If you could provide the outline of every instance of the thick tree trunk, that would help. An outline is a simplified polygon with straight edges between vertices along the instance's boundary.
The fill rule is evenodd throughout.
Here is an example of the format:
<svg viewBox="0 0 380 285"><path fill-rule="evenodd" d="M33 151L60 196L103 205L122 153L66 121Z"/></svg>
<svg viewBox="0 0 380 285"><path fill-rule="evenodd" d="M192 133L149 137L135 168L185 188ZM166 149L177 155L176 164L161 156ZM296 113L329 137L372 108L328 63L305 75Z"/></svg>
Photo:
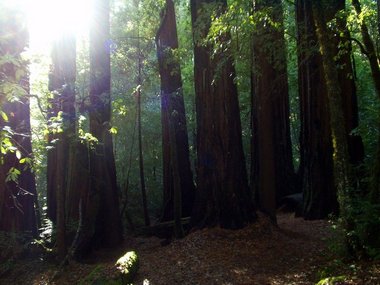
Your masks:
<svg viewBox="0 0 380 285"><path fill-rule="evenodd" d="M161 25L156 36L157 53L161 82L161 101L162 123L163 166L164 207L162 221L166 221L173 220L175 209L181 208L183 218L191 215L192 211L195 192L195 188L190 163L188 137L185 112L180 65L173 52L178 48L178 42L174 4L172 0L167 0L165 8L163 12ZM176 195L181 197L181 205L174 204L174 198ZM174 182L178 180L179 186Z"/></svg>
<svg viewBox="0 0 380 285"><path fill-rule="evenodd" d="M226 7L226 0L211 1L199 0L191 0L192 23L194 42L194 62L196 101L197 125L197 185L198 189L192 221L195 226L199 227L219 225L226 228L241 228L256 218L248 186L244 155L242 146L241 125L239 111L237 88L234 82L235 72L230 52L226 51L224 53L218 52L214 54L210 45L204 46L200 43L206 36L210 27L212 14L220 15ZM222 34L219 39L224 45L229 42L230 36L228 32Z"/></svg>
<svg viewBox="0 0 380 285"><path fill-rule="evenodd" d="M298 72L301 126L300 141L300 150L301 160L299 172L304 196L304 217L307 219L317 219L326 217L329 213L336 212L338 207L333 179L333 169L330 121L327 102L327 93L321 55L318 50L318 42L315 29L312 8L312 1L308 0L299 0L296 2L297 12L297 22L298 36L297 40L298 58Z"/></svg>
<svg viewBox="0 0 380 285"><path fill-rule="evenodd" d="M94 247L106 246L107 247L117 246L122 240L122 231L116 180L116 173L112 141L112 137L109 131L111 124L111 99L110 88L111 83L110 62L109 9L109 0L95 0L93 3L94 10L90 35L90 100L91 104L89 112L90 126L90 133L97 138L98 142L90 152L89 168L90 172L89 191L81 194L82 203L82 219L75 247L75 255L78 257L85 255Z"/></svg>
<svg viewBox="0 0 380 285"><path fill-rule="evenodd" d="M1 56L8 54L20 65L16 65L10 62L0 65L0 82L6 82L24 90L25 94L20 94L19 98L13 102L2 101L1 111L8 115L6 120L3 115L0 119L1 140L5 139L5 128L13 131L8 134L13 145L18 151L0 154L0 177L2 180L0 182L0 230L11 232L22 232L31 234L37 237L37 226L35 208L35 202L37 195L34 175L31 170L31 166L25 163L20 163L20 158L29 160L32 164L33 158L31 140L30 109L29 92L29 76L26 62L22 59L20 55L28 45L28 33L25 23L18 20L25 18L19 12L9 11L9 18L1 22L3 28L0 32L0 46ZM9 178L9 172L13 169L17 169L19 173L15 180L6 181L7 177ZM1 94L2 99L13 94ZM6 32L8 36L3 35L2 31Z"/></svg>
<svg viewBox="0 0 380 285"><path fill-rule="evenodd" d="M252 168L254 172L252 176L254 189L257 194L259 208L266 213L275 221L275 215L276 207L283 197L295 192L295 176L292 157L289 117L289 103L286 52L283 25L283 19L281 1L255 1L254 8L255 12L268 11L268 17L258 23L253 37L254 59L253 65L254 71L255 100L252 112L257 119L254 132L257 137L256 141L257 145L253 145L252 155L256 168ZM280 25L280 27L274 27L272 22ZM267 46L270 41L271 49Z"/></svg>

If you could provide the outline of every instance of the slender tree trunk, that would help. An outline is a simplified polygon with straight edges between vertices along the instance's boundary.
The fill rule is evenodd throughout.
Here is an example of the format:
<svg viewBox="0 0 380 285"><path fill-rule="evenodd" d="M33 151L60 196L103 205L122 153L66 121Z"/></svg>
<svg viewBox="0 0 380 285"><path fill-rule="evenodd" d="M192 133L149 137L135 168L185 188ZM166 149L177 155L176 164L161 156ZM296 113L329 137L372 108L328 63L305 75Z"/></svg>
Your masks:
<svg viewBox="0 0 380 285"><path fill-rule="evenodd" d="M283 14L281 1L262 1L255 1L254 10L261 13L267 11L268 17L258 23L253 37L254 57L254 74L255 98L253 110L257 119L254 133L257 137L257 145L253 147L253 157L256 161L253 176L254 188L257 193L259 208L266 213L275 221L275 215L276 207L284 196L295 192L295 176L292 157L290 134L289 111L288 78L287 73L286 50L283 26ZM274 27L272 23L280 24L280 27ZM271 49L266 45L271 42Z"/></svg>
<svg viewBox="0 0 380 285"><path fill-rule="evenodd" d="M195 191L190 163L188 137L185 112L180 65L173 52L178 48L178 43L174 4L172 0L167 0L165 8L163 12L161 24L156 36L157 53L161 82L161 97L163 161L164 209L162 219L164 221L173 220L178 209L181 208L182 216L187 217L191 215ZM181 204L178 205L174 200L181 200ZM175 185L177 180L180 185Z"/></svg>
<svg viewBox="0 0 380 285"><path fill-rule="evenodd" d="M137 92L137 107L138 117L137 121L138 135L139 158L139 165L140 183L142 195L143 208L144 214L145 225L148 226L150 225L150 221L148 207L147 202L146 187L145 183L144 164L143 156L142 143L142 138L141 117L141 89L139 85Z"/></svg>
<svg viewBox="0 0 380 285"><path fill-rule="evenodd" d="M217 51L212 57L213 50L210 45L205 46L200 43L206 36L210 27L212 14L220 15L226 9L226 0L211 1L199 0L190 1L191 8L194 45L194 63L196 102L197 124L197 185L198 191L191 223L198 227L219 225L225 228L241 228L256 218L248 185L245 161L242 145L241 126L239 111L237 88L234 82L235 74L231 54L228 50L222 53ZM227 32L220 35L219 41L223 44L228 44L231 35Z"/></svg>
<svg viewBox="0 0 380 285"><path fill-rule="evenodd" d="M142 74L142 56L141 47L140 28L140 24L138 24L137 31L137 65L138 70L137 83L137 89L135 94L137 103L136 107L137 109L137 120L138 140L139 162L139 168L140 182L142 197L142 201L144 216L145 224L146 226L150 225L150 220L148 208L145 179L144 165L142 139L141 113L141 96ZM139 10L139 6L140 0L134 0L134 5L138 12Z"/></svg>

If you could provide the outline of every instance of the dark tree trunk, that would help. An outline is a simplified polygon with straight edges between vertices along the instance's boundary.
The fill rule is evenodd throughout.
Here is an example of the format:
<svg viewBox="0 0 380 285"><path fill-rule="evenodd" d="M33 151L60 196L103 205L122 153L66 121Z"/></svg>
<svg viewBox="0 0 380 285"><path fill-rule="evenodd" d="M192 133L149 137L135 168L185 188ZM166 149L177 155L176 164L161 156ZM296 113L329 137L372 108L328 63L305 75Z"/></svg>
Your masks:
<svg viewBox="0 0 380 285"><path fill-rule="evenodd" d="M110 24L109 21L109 0L96 0L93 4L94 10L90 35L90 99L91 105L89 110L90 128L91 134L97 138L98 142L90 152L89 168L90 176L89 187L88 192L82 193L81 197L82 201L81 225L75 247L75 255L78 257L85 255L94 247L107 246L105 247L117 246L122 240L122 232L117 189L115 164L112 141L112 137L109 131L111 124L111 97L110 90L111 84L110 61L110 51L111 45L109 33Z"/></svg>
<svg viewBox="0 0 380 285"><path fill-rule="evenodd" d="M213 51L210 45L205 46L200 43L206 36L210 27L212 14L220 15L226 8L226 0L211 1L199 0L191 0L191 7L192 23L194 42L194 60L197 124L197 186L198 190L192 218L193 225L199 227L220 225L225 228L239 228L254 220L255 216L251 195L248 186L244 155L242 146L241 125L240 121L237 88L234 82L235 72L231 55L228 49L222 53L218 51L212 57ZM227 32L220 36L219 41L224 44L228 43L231 35Z"/></svg>
<svg viewBox="0 0 380 285"><path fill-rule="evenodd" d="M295 176L293 164L290 135L289 112L288 78L287 73L286 50L283 26L283 14L281 1L255 1L254 11L262 13L267 11L268 15L259 22L253 35L254 71L254 97L252 113L256 120L253 135L257 137L252 147L253 171L251 175L253 188L257 195L259 208L275 221L275 215L276 207L284 196L295 193ZM279 27L274 27L271 22L279 24ZM267 43L272 43L269 49Z"/></svg>
<svg viewBox="0 0 380 285"><path fill-rule="evenodd" d="M178 42L174 4L172 0L167 0L165 9L163 12L161 25L156 36L157 53L161 82L161 102L162 126L163 166L164 207L162 221L166 221L173 220L175 209L181 206L182 216L185 217L191 216L193 205L195 190L191 169L189 155L189 147L182 84L180 65L173 52L178 48ZM179 192L181 197L181 205L174 205L175 191ZM169 131L171 124L173 127L173 133ZM175 180L180 181L176 188Z"/></svg>
<svg viewBox="0 0 380 285"><path fill-rule="evenodd" d="M11 62L0 64L0 82L5 82L22 89L24 94L20 94L19 98L13 102L9 102L4 98L12 94L1 94L2 100L1 110L5 115L0 116L1 140L5 139L5 129L10 129L12 133L8 133L10 140L17 151L0 154L0 180L0 230L10 232L26 232L37 237L37 225L35 207L35 203L37 195L34 175L31 170L31 166L27 162L23 163L19 159L26 159L32 165L33 158L31 140L30 110L29 91L29 77L27 63L22 59L20 55L28 45L28 32L24 23L18 19L25 19L21 15L14 11L9 11L10 16L5 22L1 21L2 26L0 46L1 56L8 54L14 58L20 65L16 65ZM9 178L9 172L13 169L19 170L19 175L13 180L6 181L7 177ZM7 35L15 35L11 37L3 35L2 31L6 31Z"/></svg>
<svg viewBox="0 0 380 285"><path fill-rule="evenodd" d="M297 12L298 44L298 72L301 126L300 143L301 152L300 175L301 183L304 195L304 217L307 219L317 219L326 217L329 213L336 212L338 207L333 179L333 171L332 148L330 122L327 101L327 94L321 57L314 24L314 20L312 10L312 1L308 0L298 0L296 3Z"/></svg>

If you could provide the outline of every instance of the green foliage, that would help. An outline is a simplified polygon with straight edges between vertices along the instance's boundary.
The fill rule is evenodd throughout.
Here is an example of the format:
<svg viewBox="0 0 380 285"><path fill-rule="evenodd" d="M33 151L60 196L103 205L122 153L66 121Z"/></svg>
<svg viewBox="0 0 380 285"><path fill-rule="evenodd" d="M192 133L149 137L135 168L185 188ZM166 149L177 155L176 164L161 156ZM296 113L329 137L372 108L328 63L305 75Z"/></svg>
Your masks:
<svg viewBox="0 0 380 285"><path fill-rule="evenodd" d="M21 173L17 168L13 167L11 167L8 172L7 174L6 181L7 182L11 181L16 182L18 178Z"/></svg>
<svg viewBox="0 0 380 285"><path fill-rule="evenodd" d="M319 281L316 285L336 285L340 284L346 280L346 277L344 276L339 276L335 277L331 277L325 278Z"/></svg>
<svg viewBox="0 0 380 285"><path fill-rule="evenodd" d="M380 237L378 233L380 232L380 205L374 204L366 197L358 195L351 202L349 207L346 212L345 220L351 221L351 224L347 226L341 217L332 224L332 228L334 231L333 238L328 240L329 248L334 255L344 259L352 258L352 257L360 259L365 258L380 259ZM332 269L334 270L327 270L328 273L332 273L344 263L340 260L336 260L337 266ZM326 276L324 274L321 278Z"/></svg>
<svg viewBox="0 0 380 285"><path fill-rule="evenodd" d="M132 284L133 281L137 273L139 266L139 261L136 252L130 251L123 256L116 262L114 270L109 270L103 265L98 265L91 270L91 272L81 279L78 284L83 285L87 284L112 285L121 285Z"/></svg>
<svg viewBox="0 0 380 285"><path fill-rule="evenodd" d="M363 198L358 198L353 206L352 213L353 218L355 225L354 230L347 232L349 240L353 242L352 246L354 247L355 251L359 256L368 257L376 259L380 259L380 238L379 234L380 230L380 204L374 204L367 199Z"/></svg>
<svg viewBox="0 0 380 285"><path fill-rule="evenodd" d="M127 283L127 284L132 282L139 268L139 259L137 253L134 251L130 251L125 254L125 255L118 259L115 265L120 272L122 276L123 284Z"/></svg>
<svg viewBox="0 0 380 285"><path fill-rule="evenodd" d="M111 33L117 48L112 54L112 108L113 112L112 125L118 131L114 136L116 165L119 187L122 194L122 204L127 203L127 211L132 214L133 222L140 226L143 216L139 176L138 150L136 120L137 111L136 92L139 87L141 94L141 112L142 138L146 184L149 212L155 216L159 216L162 196L161 185L162 168L161 153L161 125L160 102L160 87L156 57L155 34L160 23L160 12L165 1L119 1L113 12L111 21L113 22Z"/></svg>

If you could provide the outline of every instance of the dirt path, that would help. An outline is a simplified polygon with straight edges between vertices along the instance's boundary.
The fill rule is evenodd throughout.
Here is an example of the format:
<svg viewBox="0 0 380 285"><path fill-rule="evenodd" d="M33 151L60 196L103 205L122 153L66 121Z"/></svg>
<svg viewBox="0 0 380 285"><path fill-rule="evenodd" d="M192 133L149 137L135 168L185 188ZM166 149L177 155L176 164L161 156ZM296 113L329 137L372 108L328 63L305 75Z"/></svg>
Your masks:
<svg viewBox="0 0 380 285"><path fill-rule="evenodd" d="M193 233L183 240L177 241L166 247L155 246L150 243L140 248L141 264L137 284L141 284L143 279L149 280L151 284L284 284L314 284L317 277L318 265L325 262L327 249L325 240L331 236L327 222L323 221L306 222L302 219L295 219L292 215L283 214L278 217L279 229L272 226L265 220L238 231L231 231L220 229L209 229Z"/></svg>
<svg viewBox="0 0 380 285"><path fill-rule="evenodd" d="M114 251L106 251L98 252L96 257L86 264L72 263L62 272L57 280L48 284L90 284L99 276L107 275L114 263L126 250L136 250L140 258L140 267L135 284L165 285L208 284L226 284L289 285L314 284L330 270L334 270L333 275L344 274L348 276L352 273L362 277L346 278L347 281L335 284L380 284L380 265L371 263L371 269L365 264L358 265L354 263L354 270L350 271L350 266L336 263L327 246L332 237L331 227L327 221L305 221L301 218L295 218L290 214L279 214L278 219L278 228L273 226L264 218L242 230L231 231L218 228L195 231L182 240L175 241L166 246L161 246L161 240L157 238L130 238L125 241L125 248ZM31 260L25 259L13 265L13 269L6 279L0 279L0 284L45 284L56 268L45 261L36 259Z"/></svg>

